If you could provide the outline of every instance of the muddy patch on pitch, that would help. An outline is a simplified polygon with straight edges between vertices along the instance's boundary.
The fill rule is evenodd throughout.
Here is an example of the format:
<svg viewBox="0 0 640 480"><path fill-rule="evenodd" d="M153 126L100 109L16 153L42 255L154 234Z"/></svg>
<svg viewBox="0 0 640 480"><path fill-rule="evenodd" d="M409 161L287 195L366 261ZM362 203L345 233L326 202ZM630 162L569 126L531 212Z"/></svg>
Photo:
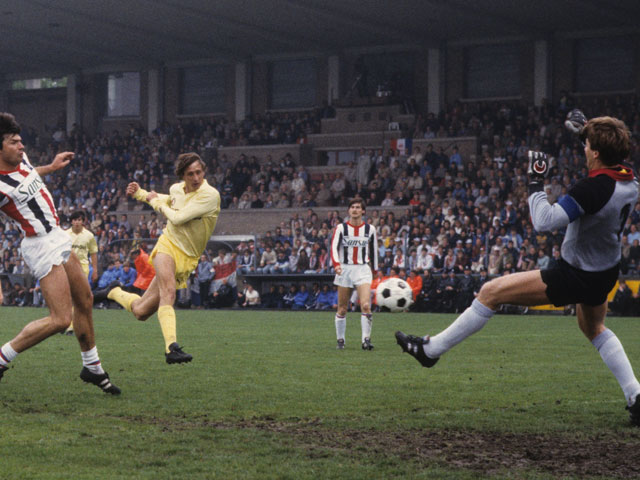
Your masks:
<svg viewBox="0 0 640 480"><path fill-rule="evenodd" d="M614 435L610 433L596 437L581 436L573 439L570 434L562 435L520 434L459 431L419 431L397 432L347 430L339 431L324 429L320 421L278 422L262 419L235 423L236 427L253 428L292 435L299 446L309 449L311 455L317 455L322 448L343 450L347 452L359 451L380 456L392 456L415 462L425 467L438 465L470 470L487 474L513 474L536 471L559 477L571 476L577 478L601 477L627 479L640 477L640 430L632 429Z"/></svg>
<svg viewBox="0 0 640 480"><path fill-rule="evenodd" d="M333 429L324 425L322 419L291 418L282 420L267 416L231 421L215 421L205 418L196 419L185 416L166 419L141 417L129 418L130 421L158 424L167 430L190 430L196 428L210 428L224 430L244 429L261 431L291 438L297 447L305 450L310 458L326 457L335 453L347 455L373 455L379 458L400 458L426 468L436 466L467 470L486 475L498 475L517 478L526 472L540 472L554 477L635 479L640 478L640 430L632 427L615 433L611 432L596 436L586 436L581 433L538 434L470 431L416 430L399 432L373 430Z"/></svg>

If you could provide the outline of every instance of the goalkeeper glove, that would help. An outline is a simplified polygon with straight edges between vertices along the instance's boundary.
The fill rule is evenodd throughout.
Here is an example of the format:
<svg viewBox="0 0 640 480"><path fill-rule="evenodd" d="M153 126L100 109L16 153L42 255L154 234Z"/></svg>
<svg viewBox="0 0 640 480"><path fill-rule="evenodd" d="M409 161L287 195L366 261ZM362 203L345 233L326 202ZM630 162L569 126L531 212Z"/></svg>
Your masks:
<svg viewBox="0 0 640 480"><path fill-rule="evenodd" d="M529 164L527 172L530 180L528 189L530 194L544 190L544 179L547 177L550 170L553 159L548 157L545 153L542 152L529 150L528 152Z"/></svg>
<svg viewBox="0 0 640 480"><path fill-rule="evenodd" d="M572 109L567 115L565 122L565 127L570 131L576 134L581 135L584 128L588 120L582 111L578 109Z"/></svg>

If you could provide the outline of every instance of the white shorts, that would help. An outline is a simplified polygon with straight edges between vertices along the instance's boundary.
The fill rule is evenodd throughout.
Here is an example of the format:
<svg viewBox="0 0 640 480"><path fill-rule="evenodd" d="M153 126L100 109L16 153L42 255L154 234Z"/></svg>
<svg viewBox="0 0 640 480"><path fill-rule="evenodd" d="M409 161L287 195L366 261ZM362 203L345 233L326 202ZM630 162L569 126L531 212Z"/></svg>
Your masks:
<svg viewBox="0 0 640 480"><path fill-rule="evenodd" d="M338 286L352 288L365 284L372 284L372 273L369 265L342 265L342 274L335 276L334 284Z"/></svg>
<svg viewBox="0 0 640 480"><path fill-rule="evenodd" d="M70 236L60 228L55 228L50 232L43 236L25 237L21 243L21 249L26 265L29 267L36 279L40 280L48 274L54 265L61 265L67 262L71 252L72 246L72 242Z"/></svg>

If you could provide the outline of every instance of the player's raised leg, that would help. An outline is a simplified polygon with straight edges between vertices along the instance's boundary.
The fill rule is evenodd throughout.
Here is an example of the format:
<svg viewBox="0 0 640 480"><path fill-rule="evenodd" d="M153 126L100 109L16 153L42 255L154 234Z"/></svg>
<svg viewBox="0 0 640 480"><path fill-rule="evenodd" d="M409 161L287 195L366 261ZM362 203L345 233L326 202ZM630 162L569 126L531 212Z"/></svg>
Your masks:
<svg viewBox="0 0 640 480"><path fill-rule="evenodd" d="M425 367L432 367L439 357L464 340L484 327L501 304L510 304L528 306L550 303L545 292L547 287L543 281L539 270L535 270L499 277L483 285L477 297L472 303L452 324L439 334L432 337L419 337L412 335L407 335L402 332L396 332L396 340L403 350L413 356Z"/></svg>

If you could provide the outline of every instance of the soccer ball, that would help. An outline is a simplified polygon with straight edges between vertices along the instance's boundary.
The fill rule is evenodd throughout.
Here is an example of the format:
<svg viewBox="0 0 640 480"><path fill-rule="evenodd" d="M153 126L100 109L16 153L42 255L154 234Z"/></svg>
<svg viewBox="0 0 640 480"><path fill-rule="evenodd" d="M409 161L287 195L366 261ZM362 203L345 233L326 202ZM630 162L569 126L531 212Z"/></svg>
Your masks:
<svg viewBox="0 0 640 480"><path fill-rule="evenodd" d="M389 278L380 283L376 290L376 302L379 307L387 309L392 312L399 312L408 310L413 302L412 291L407 282L399 278Z"/></svg>

